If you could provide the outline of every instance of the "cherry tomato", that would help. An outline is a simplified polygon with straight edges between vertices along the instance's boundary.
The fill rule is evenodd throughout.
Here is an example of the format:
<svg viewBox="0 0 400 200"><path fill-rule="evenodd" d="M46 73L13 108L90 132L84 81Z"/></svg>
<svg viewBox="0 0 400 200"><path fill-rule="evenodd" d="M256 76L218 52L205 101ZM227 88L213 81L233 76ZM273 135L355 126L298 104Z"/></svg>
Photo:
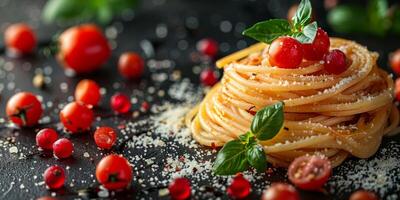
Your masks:
<svg viewBox="0 0 400 200"><path fill-rule="evenodd" d="M215 57L218 52L219 46L218 48L218 44L215 40L208 38L206 38L199 41L196 46L197 50L203 54L208 56L211 57Z"/></svg>
<svg viewBox="0 0 400 200"><path fill-rule="evenodd" d="M398 75L400 75L400 49L397 50L390 55L389 59L390 65L393 71Z"/></svg>
<svg viewBox="0 0 400 200"><path fill-rule="evenodd" d="M85 131L89 129L93 121L94 116L93 111L83 104L76 102L72 102L68 104L61 110L60 115L60 119L66 129L72 133L75 133Z"/></svg>
<svg viewBox="0 0 400 200"><path fill-rule="evenodd" d="M183 200L188 199L191 195L191 186L190 181L186 178L177 178L171 182L168 187L169 193L171 197L171 199L178 200Z"/></svg>
<svg viewBox="0 0 400 200"><path fill-rule="evenodd" d="M92 24L82 24L84 25L75 26L68 29L61 34L59 38L59 52L58 57L63 66L67 68L71 69L77 73L87 73L99 69L99 67L107 61L111 54L111 50L107 40L101 31L98 27Z"/></svg>
<svg viewBox="0 0 400 200"><path fill-rule="evenodd" d="M132 52L128 52L121 55L118 62L118 68L120 73L124 78L131 79L140 78L142 75L144 71L144 61L140 55L136 53Z"/></svg>
<svg viewBox="0 0 400 200"><path fill-rule="evenodd" d="M308 60L322 60L325 54L328 53L330 45L330 40L328 35L322 28L318 28L318 30L316 36L314 40L311 44L302 44L303 46L304 54L304 58Z"/></svg>
<svg viewBox="0 0 400 200"><path fill-rule="evenodd" d="M306 190L316 190L322 187L328 180L331 174L332 168L330 161L326 158L318 156L302 156L295 159L290 165L288 169L288 176L290 181L295 185L300 188Z"/></svg>
<svg viewBox="0 0 400 200"><path fill-rule="evenodd" d="M129 111L131 107L131 103L129 97L124 94L120 93L115 93L111 98L110 104L112 109L117 113L119 114L123 114L129 112Z"/></svg>
<svg viewBox="0 0 400 200"><path fill-rule="evenodd" d="M347 67L347 62L346 55L341 51L337 49L335 49L324 55L324 66L326 71L332 74L340 74L345 71L347 70L348 66Z"/></svg>
<svg viewBox="0 0 400 200"><path fill-rule="evenodd" d="M294 187L288 184L282 183L274 183L265 191L264 192L262 196L262 200L300 200L300 197L298 193Z"/></svg>
<svg viewBox="0 0 400 200"><path fill-rule="evenodd" d="M79 102L81 102L88 105L97 106L101 98L100 89L100 88L96 82L92 80L86 79L82 80L77 84L75 91L75 100Z"/></svg>
<svg viewBox="0 0 400 200"><path fill-rule="evenodd" d="M215 73L212 69L206 68L200 74L200 79L202 84L206 86L211 86L215 85L218 81L217 75Z"/></svg>
<svg viewBox="0 0 400 200"><path fill-rule="evenodd" d="M128 161L124 157L117 155L113 154L105 157L101 159L96 168L96 177L100 184L101 184L107 189L112 190L116 190L126 188L130 184L132 177L132 169Z"/></svg>
<svg viewBox="0 0 400 200"><path fill-rule="evenodd" d="M244 178L242 174L236 175L232 182L229 186L227 190L227 195L234 199L242 199L246 197L250 194L251 190L251 186L249 181Z"/></svg>
<svg viewBox="0 0 400 200"><path fill-rule="evenodd" d="M5 35L4 34L5 43L8 49L19 54L27 54L32 52L35 47L37 42L35 33L29 25L22 23L17 23L19 24L14 24L6 28Z"/></svg>
<svg viewBox="0 0 400 200"><path fill-rule="evenodd" d="M51 189L57 189L63 187L65 180L66 179L64 169L56 165L55 165L46 169L43 175L45 184Z"/></svg>
<svg viewBox="0 0 400 200"><path fill-rule="evenodd" d="M43 112L43 110L40 101L36 97L36 96L31 93L27 92L19 92L11 97L8 101L6 107L6 113L10 120L15 124L19 126L32 126L37 124Z"/></svg>
<svg viewBox="0 0 400 200"><path fill-rule="evenodd" d="M116 141L117 135L116 131L113 128L109 127L98 127L95 132L94 135L94 140L98 147L105 149L109 149L113 146Z"/></svg>
<svg viewBox="0 0 400 200"><path fill-rule="evenodd" d="M360 190L355 192L350 196L349 200L377 200L379 199L376 195L375 193L363 190Z"/></svg>
<svg viewBox="0 0 400 200"><path fill-rule="evenodd" d="M61 159L70 157L72 154L74 149L73 145L71 141L65 138L61 138L54 142L52 147L53 149L53 153L56 158Z"/></svg>
<svg viewBox="0 0 400 200"><path fill-rule="evenodd" d="M397 101L400 101L400 78L397 78L395 82L395 96Z"/></svg>
<svg viewBox="0 0 400 200"><path fill-rule="evenodd" d="M276 66L282 68L297 68L300 64L302 62L303 56L303 51L302 44L296 40L290 37L280 37L276 39L275 39L270 46L268 52L269 57L269 61L272 66Z"/></svg>
<svg viewBox="0 0 400 200"><path fill-rule="evenodd" d="M57 132L53 129L49 128L46 128L39 131L36 136L36 143L41 149L48 150L52 150L53 143L57 140L58 136Z"/></svg>

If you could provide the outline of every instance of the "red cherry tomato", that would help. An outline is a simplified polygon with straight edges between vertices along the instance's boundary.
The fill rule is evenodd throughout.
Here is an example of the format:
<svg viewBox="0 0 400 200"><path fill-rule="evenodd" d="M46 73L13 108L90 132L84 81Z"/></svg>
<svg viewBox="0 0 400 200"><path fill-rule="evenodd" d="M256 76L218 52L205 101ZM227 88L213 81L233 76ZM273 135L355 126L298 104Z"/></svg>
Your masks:
<svg viewBox="0 0 400 200"><path fill-rule="evenodd" d="M232 182L229 186L227 190L227 195L234 199L242 199L246 197L250 194L251 190L251 186L249 181L244 178L242 174L239 174L234 178Z"/></svg>
<svg viewBox="0 0 400 200"><path fill-rule="evenodd" d="M128 161L124 157L117 155L113 154L105 157L101 159L96 168L96 177L100 184L102 184L106 189L113 190L123 189L127 187L130 183L132 179L132 169Z"/></svg>
<svg viewBox="0 0 400 200"><path fill-rule="evenodd" d="M219 46L218 48L218 44L215 40L208 38L206 38L201 40L197 43L196 47L199 52L210 57L215 57L218 52Z"/></svg>
<svg viewBox="0 0 400 200"><path fill-rule="evenodd" d="M397 101L400 101L400 78L397 78L395 82L395 97Z"/></svg>
<svg viewBox="0 0 400 200"><path fill-rule="evenodd" d="M97 106L101 98L100 89L100 88L96 82L92 80L86 79L82 80L77 84L75 91L75 100L79 102L81 102L88 105Z"/></svg>
<svg viewBox="0 0 400 200"><path fill-rule="evenodd" d="M132 52L128 52L121 55L118 62L118 68L121 75L125 78L129 79L140 78L142 75L144 71L144 61L139 54Z"/></svg>
<svg viewBox="0 0 400 200"><path fill-rule="evenodd" d="M32 93L26 92L20 92L11 97L8 101L6 107L6 113L9 119L15 124L19 126L32 126L37 124L43 112L41 104L37 98Z"/></svg>
<svg viewBox="0 0 400 200"><path fill-rule="evenodd" d="M350 196L349 200L377 200L379 199L376 195L375 193L363 190L360 190L355 192Z"/></svg>
<svg viewBox="0 0 400 200"><path fill-rule="evenodd" d="M265 191L264 192L262 196L262 200L300 200L300 197L298 193L294 187L288 184L282 183L274 183Z"/></svg>
<svg viewBox="0 0 400 200"><path fill-rule="evenodd" d="M389 59L390 65L393 71L398 75L400 75L400 49L397 50L390 55Z"/></svg>
<svg viewBox="0 0 400 200"><path fill-rule="evenodd" d="M32 52L35 47L37 42L35 33L29 25L22 23L17 23L19 24L14 24L6 28L5 35L4 34L5 43L8 49L14 52L21 54L27 54Z"/></svg>
<svg viewBox="0 0 400 200"><path fill-rule="evenodd" d="M116 132L113 128L109 127L98 127L95 132L94 135L94 140L98 147L105 149L109 149L113 146L115 142L117 137L117 133Z"/></svg>
<svg viewBox="0 0 400 200"><path fill-rule="evenodd" d="M276 66L282 68L297 68L300 64L302 62L303 56L303 51L302 44L296 40L290 37L281 37L276 39L275 39L270 46L268 52L269 57L269 61L272 66Z"/></svg>
<svg viewBox="0 0 400 200"><path fill-rule="evenodd" d="M330 43L329 36L323 29L319 28L318 29L316 36L314 40L311 44L302 44L303 46L304 54L304 58L308 60L322 60L325 54L329 51Z"/></svg>
<svg viewBox="0 0 400 200"><path fill-rule="evenodd" d="M200 74L200 79L202 84L206 86L211 86L215 85L218 81L217 75L215 73L212 69L206 68Z"/></svg>
<svg viewBox="0 0 400 200"><path fill-rule="evenodd" d="M341 51L337 49L335 49L324 55L324 66L326 71L332 74L340 74L347 70L348 66L347 65L346 55Z"/></svg>
<svg viewBox="0 0 400 200"><path fill-rule="evenodd" d="M171 198L171 199L178 200L183 200L188 199L191 195L191 186L190 181L186 178L178 178L174 180L169 184L168 188Z"/></svg>
<svg viewBox="0 0 400 200"><path fill-rule="evenodd" d="M288 169L288 176L290 181L295 185L300 188L306 190L316 190L321 188L328 180L331 174L332 168L330 161L326 158L318 156L302 156L295 159L290 165Z"/></svg>
<svg viewBox="0 0 400 200"><path fill-rule="evenodd" d="M77 73L87 73L96 70L103 64L107 61L111 54L111 50L107 40L101 31L98 27L92 24L85 24L83 25L75 26L68 29L60 35L59 40L59 52L58 57L64 67L71 69Z"/></svg>
<svg viewBox="0 0 400 200"><path fill-rule="evenodd" d="M65 138L61 138L54 142L52 147L53 149L53 153L56 158L61 159L70 157L72 154L74 149L73 145L71 141Z"/></svg>
<svg viewBox="0 0 400 200"><path fill-rule="evenodd" d="M64 169L56 165L54 166L52 166L46 169L43 175L45 184L51 189L57 189L63 187L65 180L66 179Z"/></svg>
<svg viewBox="0 0 400 200"><path fill-rule="evenodd" d="M39 131L36 136L36 143L41 149L48 150L52 150L52 146L55 141L57 140L58 136L57 132L53 129L49 128L46 128Z"/></svg>
<svg viewBox="0 0 400 200"><path fill-rule="evenodd" d="M124 114L128 112L130 112L129 111L131 107L131 103L129 97L121 93L117 93L111 97L111 99L110 103L111 107L116 113L120 114Z"/></svg>
<svg viewBox="0 0 400 200"><path fill-rule="evenodd" d="M72 133L75 133L85 131L89 129L93 121L94 116L93 111L83 104L76 102L72 102L68 104L61 110L60 115L60 119L66 129Z"/></svg>

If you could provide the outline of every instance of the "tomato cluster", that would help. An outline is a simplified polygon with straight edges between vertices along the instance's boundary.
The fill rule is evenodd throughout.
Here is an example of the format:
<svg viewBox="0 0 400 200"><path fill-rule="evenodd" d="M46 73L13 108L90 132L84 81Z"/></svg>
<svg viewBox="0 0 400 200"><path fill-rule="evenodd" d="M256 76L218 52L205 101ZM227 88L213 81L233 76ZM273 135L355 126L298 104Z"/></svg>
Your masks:
<svg viewBox="0 0 400 200"><path fill-rule="evenodd" d="M328 73L335 74L340 74L347 70L348 66L345 54L341 51L337 49L329 51L330 46L330 42L328 34L322 29L318 28L315 38L312 43L308 44L303 44L293 38L285 36L286 37L280 37L274 40L269 47L268 52L268 61L272 66L276 66L281 68L294 69L300 67L303 59L314 61L323 60L325 69Z"/></svg>

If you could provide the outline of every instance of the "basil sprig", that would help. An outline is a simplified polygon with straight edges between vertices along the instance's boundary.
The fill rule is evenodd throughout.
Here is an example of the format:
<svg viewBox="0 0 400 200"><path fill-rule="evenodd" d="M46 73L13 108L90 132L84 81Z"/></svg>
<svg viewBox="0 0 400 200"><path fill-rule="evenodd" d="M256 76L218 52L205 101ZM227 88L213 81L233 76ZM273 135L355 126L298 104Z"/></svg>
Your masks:
<svg viewBox="0 0 400 200"><path fill-rule="evenodd" d="M311 22L312 14L312 8L311 4L309 0L302 0L296 12L291 21L291 22L285 19L272 19L260 22L245 30L242 34L262 42L270 44L272 41L281 36L290 36L302 43L312 43L315 37L317 32L318 26L317 22Z"/></svg>
<svg viewBox="0 0 400 200"><path fill-rule="evenodd" d="M283 108L284 104L281 102L268 106L257 112L252 121L250 131L242 135L237 139L226 143L220 151L219 151L213 166L214 173L218 175L232 175L247 170L250 166L261 172L266 170L267 163L267 159L262 145L258 144L258 141L263 141L271 139L277 135L282 128L284 119Z"/></svg>

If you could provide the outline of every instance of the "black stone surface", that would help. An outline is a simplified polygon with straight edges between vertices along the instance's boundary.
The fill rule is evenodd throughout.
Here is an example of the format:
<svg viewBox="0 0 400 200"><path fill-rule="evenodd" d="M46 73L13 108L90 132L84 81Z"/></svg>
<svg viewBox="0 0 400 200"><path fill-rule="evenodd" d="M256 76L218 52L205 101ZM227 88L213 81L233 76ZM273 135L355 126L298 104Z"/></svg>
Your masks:
<svg viewBox="0 0 400 200"><path fill-rule="evenodd" d="M50 196L53 192L60 199L78 199L95 198L98 185L94 177L95 165L103 155L110 152L98 150L92 139L92 133L75 135L60 132L60 135L71 139L75 146L74 157L65 160L57 161L51 155L38 151L35 145L35 132L42 127L60 128L57 115L58 111L57 105L71 100L75 85L81 78L92 78L108 90L99 107L95 109L97 115L102 116L101 120L94 123L93 127L100 125L110 125L116 127L132 120L130 116L113 116L108 105L108 100L114 92L119 91L138 97L139 101L150 99L152 105L164 99L146 92L149 86L154 86L156 90L169 88L169 84L156 84L151 79L151 73L148 69L143 78L137 81L125 81L117 74L116 63L119 55L126 51L136 51L146 56L140 45L140 41L147 40L154 44L155 54L146 58L161 60L165 59L172 60L175 64L169 73L175 70L180 70L183 77L188 77L193 83L198 84L198 76L192 73L192 67L196 65L213 65L192 60L195 50L195 45L198 40L205 37L215 38L224 47L219 56L226 55L243 47L241 45L255 42L240 35L241 26L248 26L265 18L276 17L284 18L287 10L292 1L247 1L241 0L219 1L206 0L198 1L176 0L143 0L131 20L118 19L108 26L116 27L120 32L115 40L116 47L110 60L102 69L92 74L70 77L66 76L63 70L52 56L47 56L42 53L44 48L49 44L53 35L63 30L66 26L53 26L45 25L40 22L40 9L46 1L42 0L31 1L27 0L10 1L2 0L0 4L0 11L3 15L0 19L0 27L1 33L9 23L24 21L35 26L41 44L35 55L19 58L13 58L6 55L3 47L0 70L5 74L0 76L0 83L5 87L1 90L0 101L0 118L5 118L5 105L8 98L18 91L29 91L42 96L44 102L53 102L53 108L46 108L45 114L46 118L39 127L19 129L7 126L3 121L0 125L0 140L10 142L6 146L3 141L0 150L0 199L35 199L42 196ZM379 62L382 67L387 69L387 57L390 52L399 47L400 41L399 37L390 36L383 38L344 35L367 46L371 50L379 52L381 56ZM60 190L52 191L45 189L44 185L36 185L42 181L42 173L48 166L54 164L69 168L67 186ZM164 187L163 185L151 188L141 188L134 180L131 189L114 195L112 199L158 198L158 189ZM51 69L51 82L44 90L33 87L32 78L39 69L45 71ZM316 193L302 192L302 199L348 199L348 193L332 194L325 192ZM317 18L325 28L329 30L325 23L322 1L314 1L317 12ZM220 23L226 19L233 26L232 31L225 33L220 30ZM164 38L158 37L155 32L157 26L166 26L169 34ZM266 178L270 181L286 181L283 170L278 170L275 176ZM198 28L184 27L189 17L193 17L198 20ZM214 197L227 198L224 191L210 191ZM10 145L16 145L20 153L16 154L8 153ZM187 41L187 48L183 50L177 48L178 41ZM118 153L130 154L133 152L125 152L123 147L112 150ZM64 92L59 88L62 83L68 86L68 90ZM383 147L390 140L400 141L398 137L384 140ZM258 199L259 194L254 194L248 199ZM144 119L148 115L142 113L138 119ZM137 110L141 103L134 105L133 110ZM145 94L138 94L131 91L143 91ZM88 153L90 158L83 157L83 153ZM196 196L195 199L202 199L206 197ZM331 32L331 36L344 36L335 34ZM121 146L122 138L117 142ZM78 192L87 194L81 196ZM70 185L72 179L74 186ZM21 159L20 151L23 155ZM147 176L143 174L137 176Z"/></svg>

